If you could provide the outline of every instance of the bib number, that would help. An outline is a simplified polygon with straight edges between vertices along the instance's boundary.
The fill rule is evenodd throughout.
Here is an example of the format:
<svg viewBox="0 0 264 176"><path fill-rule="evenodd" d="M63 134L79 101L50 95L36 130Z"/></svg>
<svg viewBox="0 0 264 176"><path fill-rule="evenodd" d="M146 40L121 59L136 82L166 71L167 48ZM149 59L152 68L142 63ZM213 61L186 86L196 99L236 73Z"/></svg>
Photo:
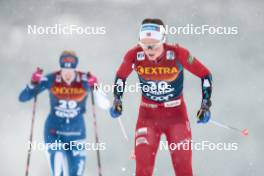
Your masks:
<svg viewBox="0 0 264 176"><path fill-rule="evenodd" d="M59 105L60 103L59 107L65 109L74 109L78 106L77 105L76 101L71 100L69 101L63 100L59 100Z"/></svg>
<svg viewBox="0 0 264 176"><path fill-rule="evenodd" d="M172 88L170 84L169 84L165 81L161 81L157 82L153 81L146 81L142 88L143 94L152 100L157 101L168 101L169 99L173 97L173 95L172 93L174 89Z"/></svg>
<svg viewBox="0 0 264 176"><path fill-rule="evenodd" d="M79 108L78 107L78 103L76 101L70 100L69 101L65 100L59 100L59 105L54 108L56 109L55 113L58 117L67 118L73 118L78 115Z"/></svg>

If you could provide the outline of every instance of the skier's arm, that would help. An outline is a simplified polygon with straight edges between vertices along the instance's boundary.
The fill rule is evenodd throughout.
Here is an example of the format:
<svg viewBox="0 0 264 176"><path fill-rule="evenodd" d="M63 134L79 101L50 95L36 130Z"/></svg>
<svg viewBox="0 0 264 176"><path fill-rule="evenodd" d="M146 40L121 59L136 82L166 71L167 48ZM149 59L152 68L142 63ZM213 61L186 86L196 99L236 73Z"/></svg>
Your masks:
<svg viewBox="0 0 264 176"><path fill-rule="evenodd" d="M212 91L212 77L211 73L208 68L203 65L198 59L192 56L188 50L179 47L178 50L178 58L183 67L189 71L193 74L201 78L202 88L202 96L203 100L210 100Z"/></svg>
<svg viewBox="0 0 264 176"><path fill-rule="evenodd" d="M47 89L49 87L49 83L51 78L51 75L47 75L47 76L42 77L39 83L37 84L32 84L32 82L27 85L25 89L23 89L19 96L19 101L21 102L25 102L30 100L34 97L38 95L40 93Z"/></svg>
<svg viewBox="0 0 264 176"><path fill-rule="evenodd" d="M211 101L212 87L212 76L210 71L196 58L191 55L188 50L179 47L178 54L178 58L183 67L189 71L193 74L201 78L202 92L202 100L201 107L197 114L198 122L199 123L207 123L209 120L211 115L210 114Z"/></svg>
<svg viewBox="0 0 264 176"><path fill-rule="evenodd" d="M134 58L134 54L133 50L131 50L127 52L124 58L122 63L117 71L114 83L114 99L113 106L110 110L110 113L113 118L116 118L120 116L122 112L122 103L121 99L122 99L125 87L126 82L125 84L127 78L132 71L133 69Z"/></svg>
<svg viewBox="0 0 264 176"><path fill-rule="evenodd" d="M116 75L114 83L114 97L118 99L121 99L123 95L125 87L125 83L128 76L129 76L133 69L134 57L134 52L130 50L131 51L128 51L124 57L122 64L121 64L116 73Z"/></svg>

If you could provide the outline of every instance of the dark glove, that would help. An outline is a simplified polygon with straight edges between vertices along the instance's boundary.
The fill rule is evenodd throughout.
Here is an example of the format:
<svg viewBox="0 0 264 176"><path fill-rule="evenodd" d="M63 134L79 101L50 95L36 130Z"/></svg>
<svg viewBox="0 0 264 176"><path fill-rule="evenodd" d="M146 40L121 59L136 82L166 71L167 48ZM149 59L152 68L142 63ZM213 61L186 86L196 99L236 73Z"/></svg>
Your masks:
<svg viewBox="0 0 264 176"><path fill-rule="evenodd" d="M211 104L211 100L205 100L205 98L202 102L201 108L200 109L197 113L197 117L198 119L197 123L206 123L210 120L211 116L210 108L212 103Z"/></svg>
<svg viewBox="0 0 264 176"><path fill-rule="evenodd" d="M122 108L123 110L122 105L122 101L120 99L116 98L115 99L113 103L113 105L110 110L110 114L112 118L118 118L122 113Z"/></svg>

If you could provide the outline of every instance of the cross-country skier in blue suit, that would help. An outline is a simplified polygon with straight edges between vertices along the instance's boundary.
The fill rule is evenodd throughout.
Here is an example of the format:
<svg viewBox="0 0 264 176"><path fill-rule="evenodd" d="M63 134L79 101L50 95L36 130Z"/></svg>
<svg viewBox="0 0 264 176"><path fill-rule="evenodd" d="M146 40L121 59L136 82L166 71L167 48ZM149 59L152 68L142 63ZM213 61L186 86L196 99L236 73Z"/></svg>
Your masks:
<svg viewBox="0 0 264 176"><path fill-rule="evenodd" d="M30 100L45 90L49 90L50 104L50 112L45 123L44 136L45 144L47 145L51 169L51 176L81 176L84 172L86 158L85 153L86 130L83 115L85 113L85 109L88 93L96 83L96 77L91 75L87 77L87 73L80 72L76 70L78 63L78 58L73 51L64 51L61 55L59 60L61 69L58 71L42 76L42 70L39 69L31 75L31 83L19 94L19 99L22 103Z"/></svg>

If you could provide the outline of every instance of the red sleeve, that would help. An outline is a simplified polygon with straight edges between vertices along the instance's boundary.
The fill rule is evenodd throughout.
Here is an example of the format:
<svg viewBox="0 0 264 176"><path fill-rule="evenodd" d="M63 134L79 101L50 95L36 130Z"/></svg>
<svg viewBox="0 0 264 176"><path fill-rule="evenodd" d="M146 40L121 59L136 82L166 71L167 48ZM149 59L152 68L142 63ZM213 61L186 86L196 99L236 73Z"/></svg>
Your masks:
<svg viewBox="0 0 264 176"><path fill-rule="evenodd" d="M210 74L210 71L196 58L192 56L188 50L179 46L177 46L176 49L176 54L178 59L183 66L183 67L189 71L193 74L201 78L202 78Z"/></svg>
<svg viewBox="0 0 264 176"><path fill-rule="evenodd" d="M126 79L132 71L133 70L133 66L135 58L135 53L134 49L130 50L129 50L125 55L122 63L118 69L116 75L118 77L122 79Z"/></svg>

